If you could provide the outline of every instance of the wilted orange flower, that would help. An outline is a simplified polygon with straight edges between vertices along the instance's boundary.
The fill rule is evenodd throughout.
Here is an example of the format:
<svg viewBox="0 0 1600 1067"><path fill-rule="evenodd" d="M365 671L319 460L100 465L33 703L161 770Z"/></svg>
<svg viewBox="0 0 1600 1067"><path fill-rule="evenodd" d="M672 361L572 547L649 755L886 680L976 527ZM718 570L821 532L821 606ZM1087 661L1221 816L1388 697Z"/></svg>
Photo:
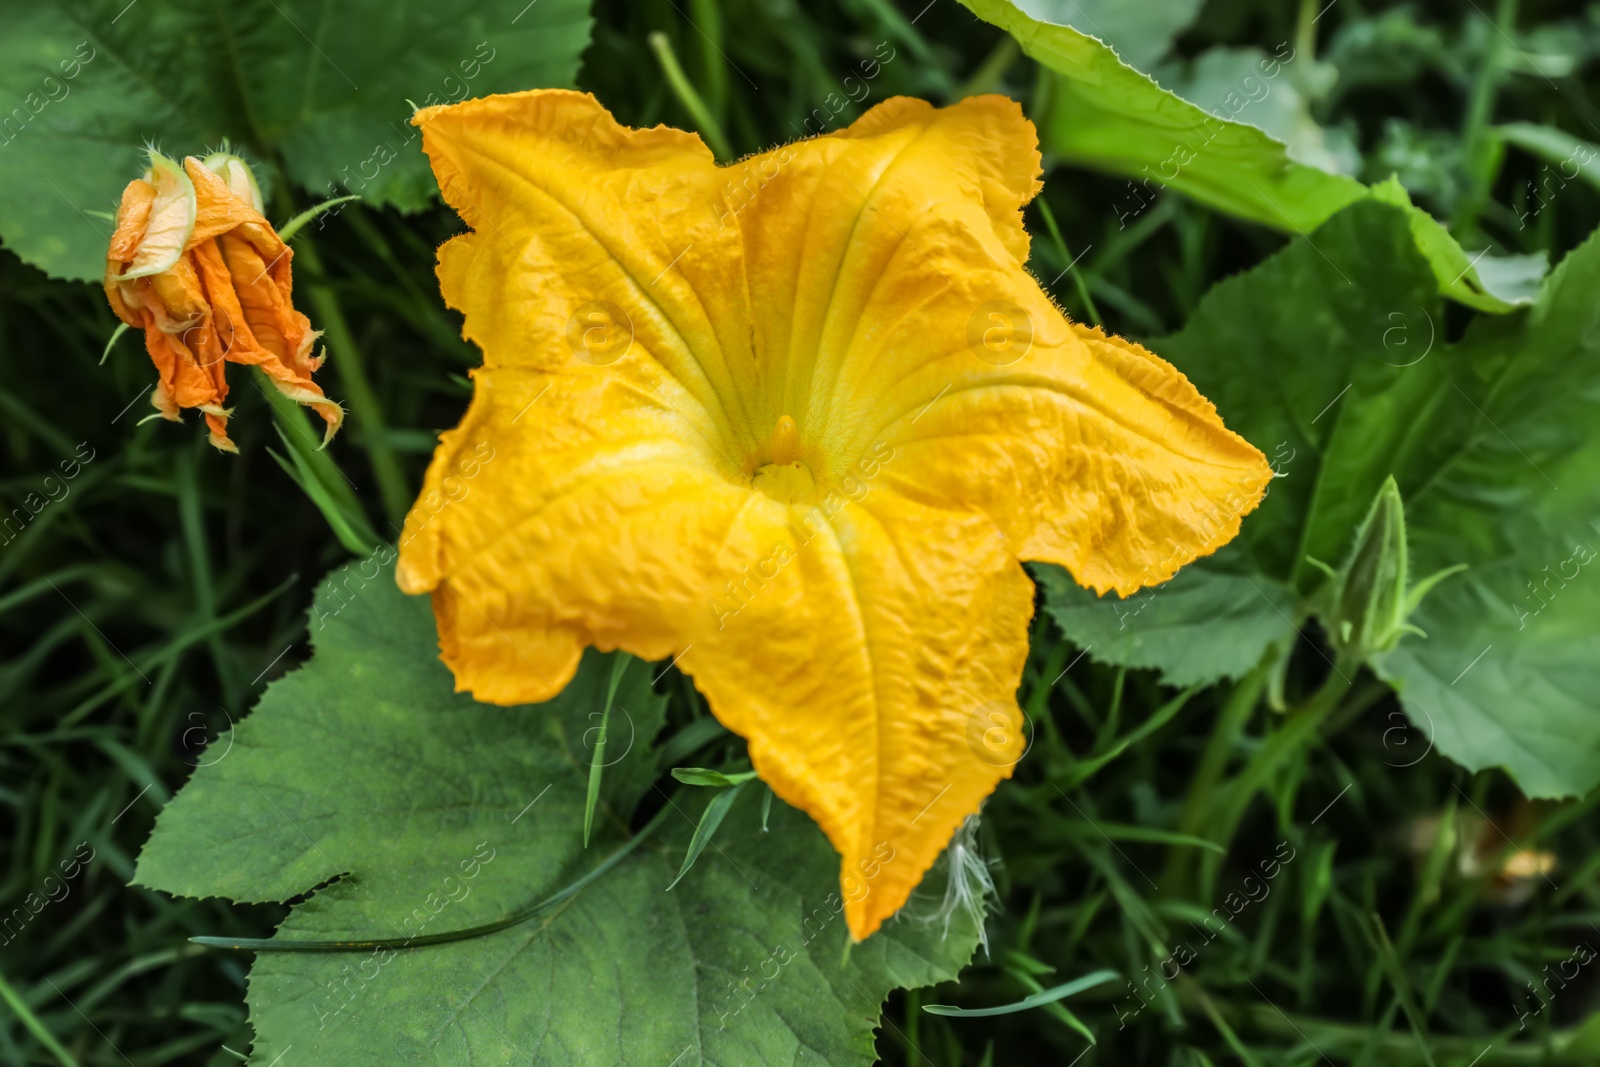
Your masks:
<svg viewBox="0 0 1600 1067"><path fill-rule="evenodd" d="M780 797L812 814L841 855L848 928L863 939L899 908L958 828L1019 759L1024 745L1017 699L1035 590L1019 559L1054 561L1099 591L1133 592L1230 540L1272 476L1262 454L1231 432L1181 373L1141 347L1067 321L1025 268L1029 246L1020 208L1040 190L1036 133L1012 100L986 95L941 110L904 97L878 105L850 128L720 168L698 137L674 129L624 129L588 94L542 90L425 109L414 116L444 195L473 229L440 249L441 290L485 355L468 415L442 439L400 552L400 586L433 595L443 655L461 688L497 704L546 700L568 683L586 645L674 661L693 677L719 720L746 739L754 766ZM461 462L487 441L497 458L466 480Z"/></svg>
<svg viewBox="0 0 1600 1067"><path fill-rule="evenodd" d="M204 413L213 446L236 452L226 432L228 386L224 373L225 362L259 365L282 393L314 408L326 422L325 441L339 428L343 412L310 378L323 361L311 351L318 334L291 303L290 250L262 215L260 193L245 162L224 152L178 164L152 151L150 170L125 188L108 254L104 288L114 312L127 324L144 330L146 347L160 374L151 402L166 419L177 420L182 408L198 408Z"/></svg>

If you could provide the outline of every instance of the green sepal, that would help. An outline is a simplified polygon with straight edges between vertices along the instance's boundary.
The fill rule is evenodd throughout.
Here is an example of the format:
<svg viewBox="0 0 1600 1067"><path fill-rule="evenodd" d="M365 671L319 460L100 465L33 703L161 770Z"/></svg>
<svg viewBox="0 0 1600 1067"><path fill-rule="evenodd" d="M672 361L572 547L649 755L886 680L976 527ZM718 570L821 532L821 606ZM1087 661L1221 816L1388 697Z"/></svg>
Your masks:
<svg viewBox="0 0 1600 1067"><path fill-rule="evenodd" d="M249 201L257 213L264 212L264 203L261 190L253 171L245 160L229 151L224 150L207 155L202 161L203 165L223 180L235 194Z"/></svg>

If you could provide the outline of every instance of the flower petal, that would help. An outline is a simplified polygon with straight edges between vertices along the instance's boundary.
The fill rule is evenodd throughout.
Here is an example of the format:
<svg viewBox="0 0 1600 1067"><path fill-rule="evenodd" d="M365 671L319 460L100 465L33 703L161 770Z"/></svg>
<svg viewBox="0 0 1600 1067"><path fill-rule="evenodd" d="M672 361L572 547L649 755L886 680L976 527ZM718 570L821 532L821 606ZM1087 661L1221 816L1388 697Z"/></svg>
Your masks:
<svg viewBox="0 0 1600 1067"><path fill-rule="evenodd" d="M644 400L624 381L613 398L608 371L581 366L574 374L543 374L510 367L480 369L473 403L461 426L443 435L423 488L402 533L398 581L407 592L433 591L445 660L456 673L458 686L485 700L506 704L545 700L561 690L572 675L584 646L621 647L651 660L675 655L686 643L679 623L690 611L705 613L709 587L726 563L719 550L734 519L754 495L716 472L692 444L680 440L677 414Z"/></svg>
<svg viewBox="0 0 1600 1067"><path fill-rule="evenodd" d="M935 505L983 507L1006 531L1019 558L1060 563L1084 586L1121 595L1168 580L1182 565L1214 551L1237 534L1242 517L1257 506L1273 474L1258 450L1225 428L1213 408L1174 367L1137 345L1076 324L1061 333L1051 325L1033 334L1031 349L1014 364L988 369L967 350L923 367L896 386L893 417L877 431L907 457L888 476L902 491ZM1018 292L1017 306L1037 321L1054 311Z"/></svg>
<svg viewBox="0 0 1600 1067"><path fill-rule="evenodd" d="M960 827L1022 756L1023 729L1015 695L1025 658L1034 589L997 528L982 515L929 508L865 481L858 501L832 497L811 509L793 506L783 527L740 531L761 553L702 617L717 617L721 629L703 628L680 660L723 723L746 738L755 767L778 795L814 816L841 855L844 905L852 937L864 939L899 909ZM900 457L883 452L882 469L891 470Z"/></svg>
<svg viewBox="0 0 1600 1067"><path fill-rule="evenodd" d="M481 345L488 369L506 361L546 370L583 360L594 366L649 364L647 388L681 412L684 433L716 440L730 462L755 439L742 406L740 383L754 372L742 257L734 230L720 225L714 205L721 174L698 137L662 127L638 131L622 127L588 94L553 90L492 97L419 111L414 118L446 199L474 229L441 248L439 275L445 300L468 314L465 336Z"/></svg>
<svg viewBox="0 0 1600 1067"><path fill-rule="evenodd" d="M128 222L143 228L135 237L131 229L120 225L112 240L113 250L132 241L135 252L121 276L124 281L154 275L173 268L184 252L195 228L197 211L195 190L189 177L178 163L151 151L151 169L145 180L155 191L149 209L140 208Z"/></svg>
<svg viewBox="0 0 1600 1067"><path fill-rule="evenodd" d="M215 359L260 367L282 394L316 411L325 421L325 442L342 425L343 411L311 378L322 362L310 354L318 333L312 330L308 318L292 305L292 252L250 202L246 185L243 194L212 168L191 157L184 162L196 192L198 212L192 255L211 305L206 330L215 332L218 345Z"/></svg>

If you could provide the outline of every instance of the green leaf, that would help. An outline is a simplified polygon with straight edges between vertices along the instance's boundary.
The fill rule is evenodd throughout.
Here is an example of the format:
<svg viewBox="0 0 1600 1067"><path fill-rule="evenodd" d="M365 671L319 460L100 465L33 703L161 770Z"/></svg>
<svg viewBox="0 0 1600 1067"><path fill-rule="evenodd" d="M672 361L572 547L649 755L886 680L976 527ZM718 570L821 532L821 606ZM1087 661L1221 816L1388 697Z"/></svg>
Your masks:
<svg viewBox="0 0 1600 1067"><path fill-rule="evenodd" d="M1167 55L1175 38L1193 23L1201 7L1201 0L1024 0L1016 6L1038 21L1069 26L1110 46L1124 62L1140 70L1150 70Z"/></svg>
<svg viewBox="0 0 1600 1067"><path fill-rule="evenodd" d="M524 923L564 903L607 874L653 836L676 806L669 803L611 853L555 892L510 914L485 923L427 934L355 939L291 939L196 936L189 938L190 942L210 947L289 952L343 952L380 948L401 949L462 941L492 934Z"/></svg>
<svg viewBox="0 0 1600 1067"><path fill-rule="evenodd" d="M276 936L296 940L360 940L451 932L509 916L571 884L618 848L661 797L651 786L665 701L652 692L647 671L630 672L618 688L592 850L582 849L582 825L589 754L584 736L604 701L611 664L592 652L562 694L543 706L508 708L481 705L459 693L438 656L429 602L400 595L386 567L370 577L352 570L317 594L311 663L270 686L256 711L234 728L229 756L200 769L162 814L136 868L138 883L175 894L296 903ZM666 1064L673 1061L726 1065L790 1061L803 1052L833 1064L869 1064L881 1001L892 988L950 980L976 947L976 929L958 922L949 936L904 916L850 951L837 888L837 857L809 818L779 803L763 835L756 804L734 806L717 834L717 849L666 894L692 831L701 794L671 798L664 828L565 903L511 929L444 945L349 952L261 952L250 974L249 1005L257 1036L251 1062L265 1066L290 1049L307 1063L452 1065L469 1062Z"/></svg>
<svg viewBox="0 0 1600 1067"><path fill-rule="evenodd" d="M1600 782L1600 723L1588 700L1600 686L1594 619L1600 618L1600 579L1588 567L1600 538L1594 491L1600 484L1600 441L1590 431L1600 383L1600 235L1574 250L1544 283L1537 305L1512 315L1475 321L1460 344L1445 344L1438 282L1411 238L1408 216L1380 204L1358 204L1257 268L1215 286L1181 333L1152 343L1216 403L1228 425L1273 453L1284 442L1280 474L1260 509L1245 520L1238 545L1262 572L1305 598L1322 579L1304 560L1343 560L1374 495L1391 474L1405 503L1411 574L1427 576L1463 563L1468 569L1439 584L1409 618L1426 636L1410 635L1372 664L1401 693L1408 713L1442 753L1474 770L1503 766L1531 796L1582 794Z"/></svg>
<svg viewBox="0 0 1600 1067"><path fill-rule="evenodd" d="M1156 669L1166 684L1181 687L1241 677L1260 662L1269 647L1286 644L1296 635L1295 603L1282 583L1259 573L1223 570L1211 559L1184 568L1173 579L1123 599L1111 594L1101 597L1077 585L1061 567L1042 563L1031 566L1044 591L1046 608L1066 636L1096 660L1113 665ZM1238 561L1238 553L1224 550L1221 558Z"/></svg>
<svg viewBox="0 0 1600 1067"><path fill-rule="evenodd" d="M1224 94L1220 114L1210 113L1159 86L1153 79L1121 61L1110 47L1078 30L1029 17L1008 0L961 0L977 16L1010 32L1028 54L1055 74L1047 113L1036 116L1045 150L1062 160L1130 177L1123 194L1110 207L1126 226L1168 186L1213 208L1274 229L1305 236L1348 205L1373 197L1405 208L1415 242L1422 249L1439 284L1451 298L1482 311L1502 313L1517 305L1487 288L1471 258L1431 216L1413 207L1397 182L1370 188L1353 178L1294 161L1286 145L1249 123L1246 117L1295 59L1292 47L1258 62L1254 86Z"/></svg>
<svg viewBox="0 0 1600 1067"><path fill-rule="evenodd" d="M1600 528L1596 494L1600 481L1600 440L1592 431L1600 392L1600 234L1565 257L1515 332L1479 327L1432 369L1450 411L1423 428L1450 457L1441 467L1411 466L1400 481L1406 498L1414 569L1419 575L1464 561L1470 570L1441 584L1410 618L1428 638L1409 637L1375 666L1402 694L1408 711L1443 753L1473 769L1502 765L1531 796L1582 795L1600 783L1600 724L1593 710L1593 694L1600 690L1600 645L1594 628L1600 616Z"/></svg>
<svg viewBox="0 0 1600 1067"><path fill-rule="evenodd" d="M1483 256L1477 259L1476 269L1483 284L1492 292L1513 303L1526 304L1535 300L1549 268L1549 256L1543 251L1534 253L1499 256Z"/></svg>
<svg viewBox="0 0 1600 1067"><path fill-rule="evenodd" d="M349 191L372 203L420 210L436 192L406 100L422 105L530 87L570 85L590 32L587 0L471 0L442 9L436 5L355 0L330 5L313 0L246 0L221 5L192 0L130 4L123 0L67 0L59 3L24 5L10 13L0 43L0 96L12 110L0 115L0 236L17 255L58 277L96 281L102 274L111 225L93 213L114 210L123 187L146 169L145 144L160 144L170 155L201 154L229 138L250 157L280 161L290 177L320 199Z"/></svg>
<svg viewBox="0 0 1600 1067"><path fill-rule="evenodd" d="M1310 110L1312 99L1295 78L1287 76L1267 79L1264 72L1283 66L1282 55L1293 52L1285 46L1275 55L1258 48L1212 47L1195 58L1152 71L1161 85L1209 114L1228 114L1242 95L1238 119L1284 144L1290 159L1335 174L1354 174L1361 162L1360 153L1346 133L1326 130L1313 119ZM1290 73L1309 68L1301 58L1288 68ZM1333 72L1324 65L1317 65L1316 70Z"/></svg>

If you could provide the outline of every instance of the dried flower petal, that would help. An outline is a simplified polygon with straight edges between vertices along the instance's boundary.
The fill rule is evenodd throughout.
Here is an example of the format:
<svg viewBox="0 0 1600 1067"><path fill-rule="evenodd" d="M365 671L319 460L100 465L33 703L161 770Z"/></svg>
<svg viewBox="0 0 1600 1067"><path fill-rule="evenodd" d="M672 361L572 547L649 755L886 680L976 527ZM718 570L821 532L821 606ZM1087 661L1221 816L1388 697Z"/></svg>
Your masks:
<svg viewBox="0 0 1600 1067"><path fill-rule="evenodd" d="M212 444L225 451L237 451L226 432L228 384L223 369L228 362L258 365L285 395L316 410L326 423L325 442L337 431L344 413L310 378L323 361L311 353L318 334L292 305L291 252L261 214L260 194L249 168L236 156L217 152L202 162L190 156L181 165L152 152L151 171L125 188L107 258L105 290L112 308L121 320L144 331L147 349L159 373L151 402L165 418L177 420L181 409L196 408L204 413Z"/></svg>

